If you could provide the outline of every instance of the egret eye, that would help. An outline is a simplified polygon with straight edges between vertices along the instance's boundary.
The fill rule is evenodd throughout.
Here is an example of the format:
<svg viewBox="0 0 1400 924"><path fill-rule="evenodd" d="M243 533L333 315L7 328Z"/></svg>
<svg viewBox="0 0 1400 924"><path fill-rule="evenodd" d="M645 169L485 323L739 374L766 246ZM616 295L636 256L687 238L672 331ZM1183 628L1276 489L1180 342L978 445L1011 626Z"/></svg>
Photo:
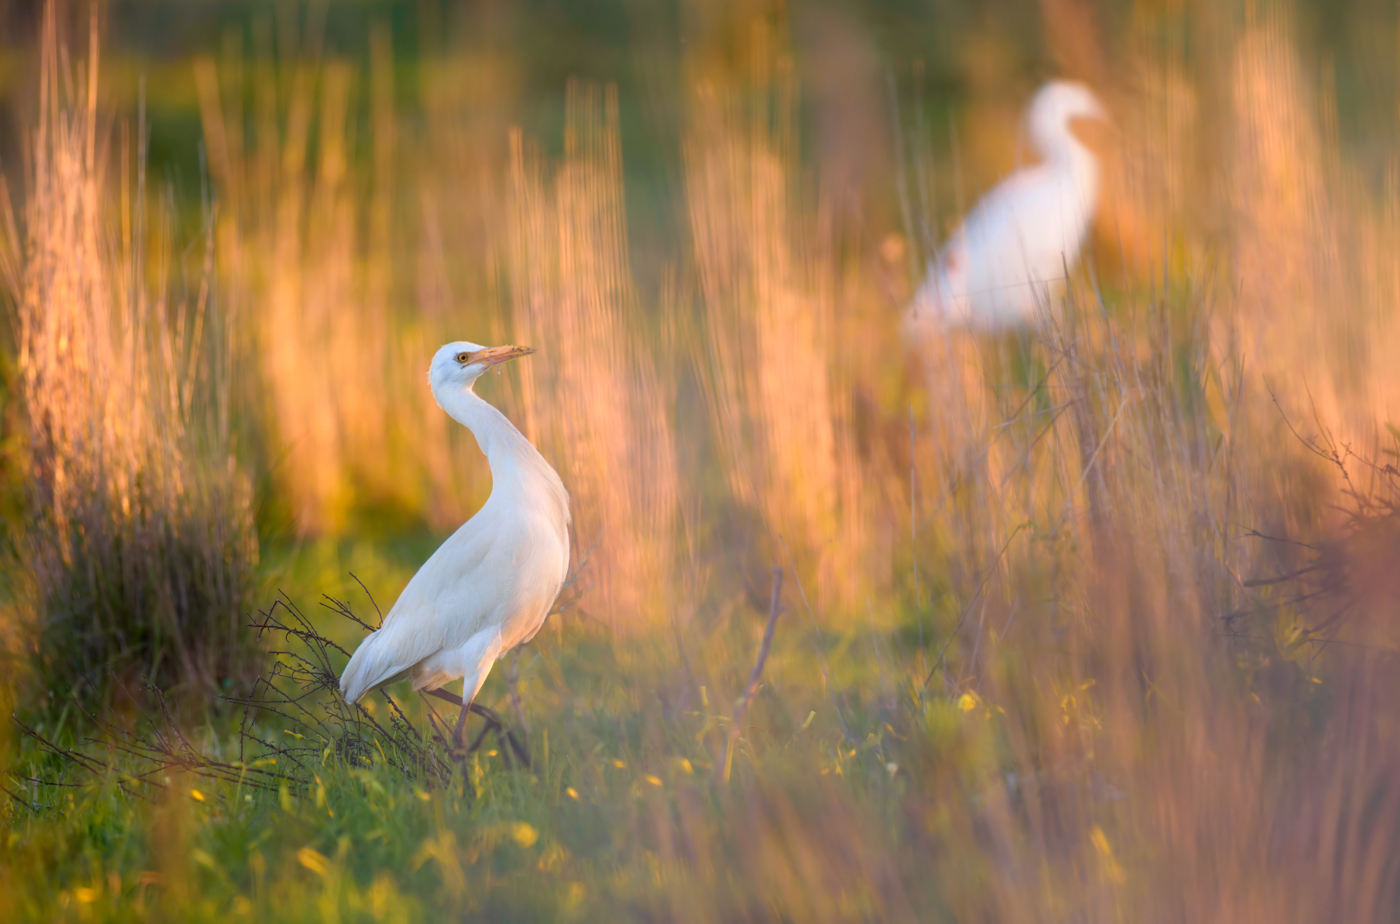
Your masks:
<svg viewBox="0 0 1400 924"><path fill-rule="evenodd" d="M469 352L464 351L459 353L455 356L455 360L460 364L464 365L469 363L471 356Z"/></svg>

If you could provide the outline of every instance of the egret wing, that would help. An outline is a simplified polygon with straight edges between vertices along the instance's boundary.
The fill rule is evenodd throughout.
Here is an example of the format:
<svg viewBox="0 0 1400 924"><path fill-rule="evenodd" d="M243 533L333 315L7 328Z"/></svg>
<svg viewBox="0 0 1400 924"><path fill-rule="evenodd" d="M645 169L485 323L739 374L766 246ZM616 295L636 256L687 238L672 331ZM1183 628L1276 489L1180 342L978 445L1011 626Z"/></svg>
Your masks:
<svg viewBox="0 0 1400 924"><path fill-rule="evenodd" d="M412 578L378 629L358 647L342 677L341 686L345 697L353 702L377 687L402 679L419 663L441 651L462 646L499 610L500 592L510 571L500 559L510 557L510 529L494 535L478 514L447 539Z"/></svg>

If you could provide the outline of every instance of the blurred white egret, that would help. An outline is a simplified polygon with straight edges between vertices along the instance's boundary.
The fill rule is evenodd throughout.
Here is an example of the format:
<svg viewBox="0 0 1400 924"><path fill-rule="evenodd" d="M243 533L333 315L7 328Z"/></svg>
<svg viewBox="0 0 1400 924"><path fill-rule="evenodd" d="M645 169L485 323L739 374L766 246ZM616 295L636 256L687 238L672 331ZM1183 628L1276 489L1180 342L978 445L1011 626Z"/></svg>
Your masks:
<svg viewBox="0 0 1400 924"><path fill-rule="evenodd" d="M983 197L938 254L906 313L905 335L917 341L948 328L998 329L1019 325L1031 319L1051 288L1064 281L1066 269L1074 266L1095 210L1099 181L1098 158L1070 132L1071 121L1080 118L1108 118L1090 89L1076 82L1053 81L1040 88L1027 110L1026 125L1031 142L1043 162L1014 172Z"/></svg>
<svg viewBox="0 0 1400 924"><path fill-rule="evenodd" d="M458 678L463 678L462 708L452 741L460 750L468 712L494 661L515 646L532 638L542 625L565 580L569 561L569 496L555 471L504 415L473 392L474 382L492 366L533 352L531 348L512 346L486 348L467 341L445 344L435 355L428 375L437 404L473 433L491 468L492 492L483 507L445 542L414 575L378 629L357 648L341 678L341 693L352 704L376 688L408 677L419 691L433 691Z"/></svg>

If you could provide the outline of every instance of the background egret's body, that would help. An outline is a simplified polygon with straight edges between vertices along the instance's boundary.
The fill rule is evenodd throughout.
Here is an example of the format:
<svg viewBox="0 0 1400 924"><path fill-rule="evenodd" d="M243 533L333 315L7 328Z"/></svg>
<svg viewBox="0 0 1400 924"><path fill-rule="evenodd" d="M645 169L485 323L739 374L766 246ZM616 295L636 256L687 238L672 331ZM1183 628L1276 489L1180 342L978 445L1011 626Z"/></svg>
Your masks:
<svg viewBox="0 0 1400 924"><path fill-rule="evenodd" d="M1069 131L1075 118L1103 118L1104 112L1091 92L1081 84L1059 81L1044 85L1028 107L1027 126L1030 141L1043 160L1039 164L1015 172L987 194L975 207L929 267L929 273L906 313L906 333L916 340L952 327L998 329L1026 323L1075 264L1095 210L1099 181L1097 157Z"/></svg>
<svg viewBox="0 0 1400 924"><path fill-rule="evenodd" d="M506 417L472 391L475 381L488 367L531 351L515 347L484 348L466 341L444 345L434 358L429 374L437 404L473 433L491 468L493 489L485 505L444 543L409 581L380 628L361 643L340 678L344 697L352 703L381 686L407 677L416 690L433 690L462 677L464 709L458 723L458 744L469 705L487 677L493 662L513 647L532 638L543 623L566 578L569 560L569 497L556 472Z"/></svg>

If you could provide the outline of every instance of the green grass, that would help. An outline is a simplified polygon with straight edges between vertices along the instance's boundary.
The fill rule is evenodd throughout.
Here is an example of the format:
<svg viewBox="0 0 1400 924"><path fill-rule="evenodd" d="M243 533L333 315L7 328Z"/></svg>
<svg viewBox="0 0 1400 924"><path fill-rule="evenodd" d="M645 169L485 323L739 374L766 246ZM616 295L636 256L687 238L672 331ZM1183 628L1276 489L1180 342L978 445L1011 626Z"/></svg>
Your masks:
<svg viewBox="0 0 1400 924"><path fill-rule="evenodd" d="M988 719L937 698L920 720L915 701L889 712L878 690L898 681L871 656L873 639L824 635L845 698L841 708L854 740L843 739L834 698L823 690L810 628L799 613L783 614L768 671L727 784L716 779L733 707L728 694L741 689L762 628L762 615L742 609L708 633L689 633L691 662L709 665L715 674L691 685L667 634L610 641L576 618L558 617L521 656L518 683L534 759L532 770L510 766L489 741L446 786L410 778L385 766L355 767L326 755L307 793L270 792L171 773L162 792L138 785L152 802L124 795L116 777L140 762L116 756L114 775L87 774L25 739L19 742L15 773L64 785L16 784L5 833L4 891L26 917L123 920L159 910L173 920L245 915L261 920L413 920L432 912L517 920L608 919L624 916L729 919L767 915L772 884L756 873L782 860L754 857L775 830L794 838L848 812L853 843L869 835L907 887L920 886L914 855L897 860L923 820L905 809L911 767L946 760L973 762L988 742ZM387 585L409 573L406 559L361 545L320 544L272 557L290 595L306 600L319 588L324 570L352 563L360 577ZM237 714L210 714L189 733L206 753L232 753ZM880 887L847 870L822 891L860 906L884 907ZM510 716L506 660L493 671L480 699ZM70 743L78 732L71 720L60 730L40 723L39 732ZM396 688L394 693L422 723L422 704ZM878 641L887 660L896 639L883 631ZM794 842L792 863L800 862L803 844Z"/></svg>

